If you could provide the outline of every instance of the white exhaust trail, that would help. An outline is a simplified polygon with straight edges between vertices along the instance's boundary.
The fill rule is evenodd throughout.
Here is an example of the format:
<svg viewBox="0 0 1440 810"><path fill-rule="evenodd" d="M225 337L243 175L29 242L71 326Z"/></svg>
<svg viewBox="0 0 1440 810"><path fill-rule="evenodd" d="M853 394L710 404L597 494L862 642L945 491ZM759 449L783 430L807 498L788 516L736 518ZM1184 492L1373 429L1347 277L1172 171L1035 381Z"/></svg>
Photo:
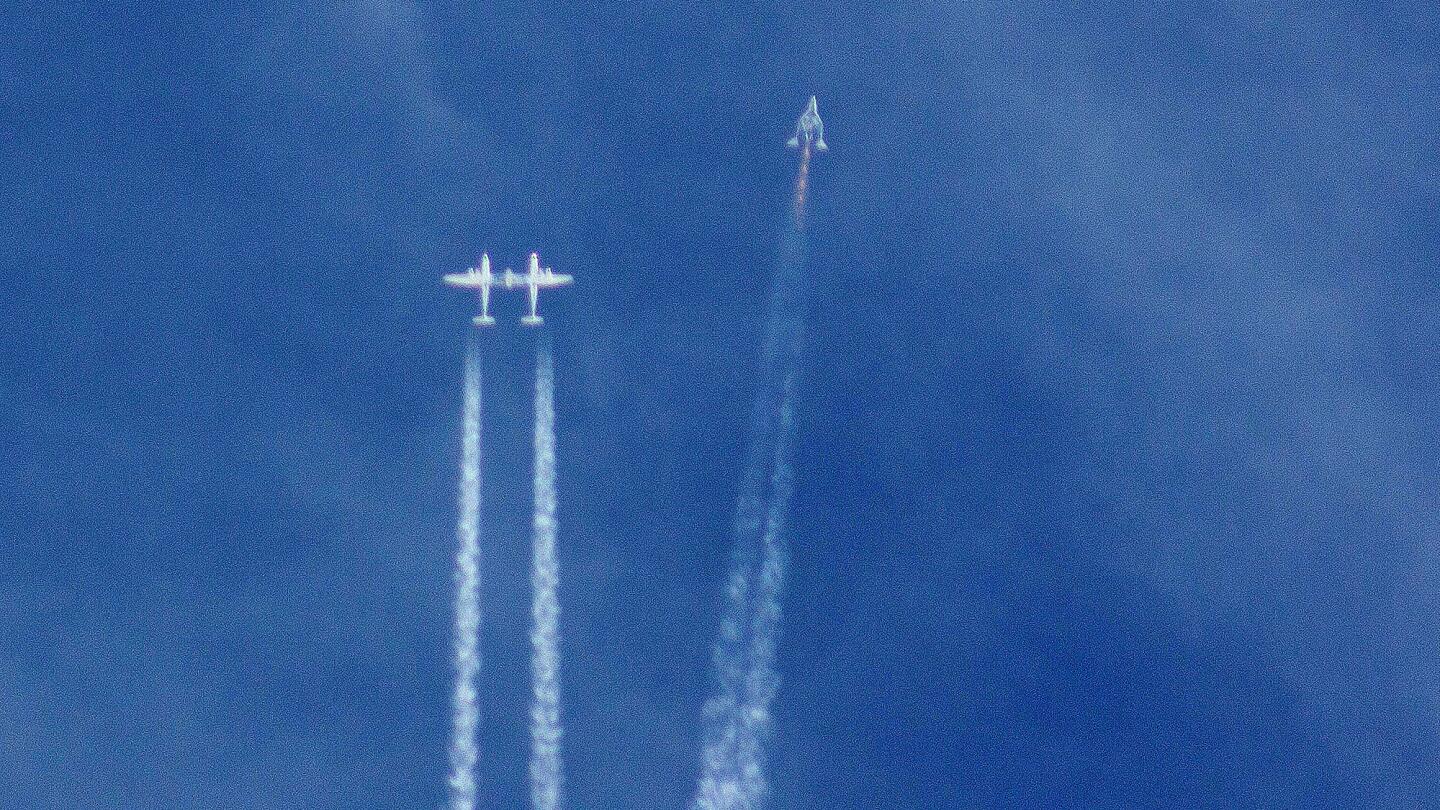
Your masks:
<svg viewBox="0 0 1440 810"><path fill-rule="evenodd" d="M725 607L713 656L718 682L718 690L704 705L705 728L702 744L702 772L692 808L696 810L721 810L740 806L740 775L738 769L738 736L743 723L741 713L746 681L747 644L753 586L765 509L765 472L768 460L773 411L768 397L763 394L757 398L752 416L752 432L747 464L737 500L731 565L725 591Z"/></svg>
<svg viewBox="0 0 1440 810"><path fill-rule="evenodd" d="M794 404L796 369L792 366L786 374L771 481L771 498L761 545L761 562L756 587L754 611L750 631L749 668L746 674L744 696L739 715L741 722L737 736L737 762L742 808L760 808L768 796L769 786L765 771L764 743L770 738L772 723L770 707L779 689L780 679L776 664L776 654L781 627L783 591L788 560L788 545L785 534L794 476L790 457L794 431Z"/></svg>
<svg viewBox="0 0 1440 810"><path fill-rule="evenodd" d="M476 682L481 665L480 644L480 558L479 535L481 447L481 372L477 347L472 342L467 349L464 372L462 451L458 500L457 539L454 577L456 588L454 607L455 619L453 649L456 674L452 699L452 734L449 748L450 772L448 779L451 810L474 810L476 803L476 768L479 757L478 732L480 712Z"/></svg>
<svg viewBox="0 0 1440 810"><path fill-rule="evenodd" d="M562 798L561 736L559 666L559 565L556 545L557 527L556 461L553 362L548 340L542 339L537 351L535 397L533 554L532 559L532 685L530 774L532 809L537 810L559 810Z"/></svg>
<svg viewBox="0 0 1440 810"><path fill-rule="evenodd" d="M751 810L761 807L768 793L763 746L770 733L770 706L780 686L775 660L782 613L781 600L788 554L785 533L793 476L791 461L794 427L794 399L803 334L805 236L803 213L809 154L805 150L796 187L792 226L786 233L775 272L760 379L761 387L752 412L751 444L737 504L733 557L726 587L725 608L714 653L718 691L705 703L700 776L691 810Z"/></svg>

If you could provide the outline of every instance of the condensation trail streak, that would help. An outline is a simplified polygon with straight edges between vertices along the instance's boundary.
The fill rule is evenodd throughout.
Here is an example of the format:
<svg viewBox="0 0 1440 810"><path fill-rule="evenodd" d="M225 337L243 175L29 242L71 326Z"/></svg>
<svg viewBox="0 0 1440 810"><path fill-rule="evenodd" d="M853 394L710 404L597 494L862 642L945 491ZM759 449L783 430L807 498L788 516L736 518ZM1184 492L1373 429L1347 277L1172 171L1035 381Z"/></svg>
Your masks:
<svg viewBox="0 0 1440 810"><path fill-rule="evenodd" d="M533 555L532 560L532 685L530 774L532 807L536 810L558 810L562 801L561 736L559 665L559 565L557 549L557 503L553 361L548 341L542 338L537 353L535 394Z"/></svg>
<svg viewBox="0 0 1440 810"><path fill-rule="evenodd" d="M745 802L742 807L760 807L769 794L769 784L766 776L764 744L770 737L772 726L770 707L779 689L780 679L776 659L782 616L782 598L788 561L786 526L793 487L794 473L791 461L794 430L794 400L797 371L792 365L786 375L771 482L770 506L761 545L761 563L756 587L754 611L750 631L749 667L746 676L743 702L739 714L741 723L737 737L737 768L741 793Z"/></svg>
<svg viewBox="0 0 1440 810"><path fill-rule="evenodd" d="M776 426L775 396L768 381L774 376L769 367L781 354L780 318L773 310L764 353L766 368L762 370L762 388L752 409L750 445L736 506L731 566L726 585L723 615L713 657L718 679L718 690L704 705L705 729L702 744L702 774L692 806L698 810L718 810L740 806L740 774L738 770L738 736L743 724L741 713L747 675L747 653L752 597L766 512L766 472L771 462Z"/></svg>
<svg viewBox="0 0 1440 810"><path fill-rule="evenodd" d="M455 583L453 656L456 673L452 701L452 734L449 748L450 770L448 779L451 810L474 810L476 803L476 769L479 757L478 729L480 717L477 680L481 665L480 636L481 613L480 590L481 560L479 538L482 402L480 361L477 348L472 341L467 348L464 371L462 446L458 500L457 538L454 577Z"/></svg>
<svg viewBox="0 0 1440 810"><path fill-rule="evenodd" d="M793 197L793 211L794 221L797 229L803 229L804 223L804 209L808 187L809 164L811 156L811 147L808 141L804 145Z"/></svg>
<svg viewBox="0 0 1440 810"><path fill-rule="evenodd" d="M732 561L725 594L725 606L714 656L718 678L717 691L705 704L700 777L691 810L749 810L760 806L768 793L763 746L770 733L770 707L780 682L774 659L781 621L781 602L787 558L785 530L793 476L790 460L794 429L794 400L803 332L803 313L806 295L804 213L810 154L808 144L802 153L793 196L793 219L783 238L772 289L758 393L752 414L750 447L737 505Z"/></svg>

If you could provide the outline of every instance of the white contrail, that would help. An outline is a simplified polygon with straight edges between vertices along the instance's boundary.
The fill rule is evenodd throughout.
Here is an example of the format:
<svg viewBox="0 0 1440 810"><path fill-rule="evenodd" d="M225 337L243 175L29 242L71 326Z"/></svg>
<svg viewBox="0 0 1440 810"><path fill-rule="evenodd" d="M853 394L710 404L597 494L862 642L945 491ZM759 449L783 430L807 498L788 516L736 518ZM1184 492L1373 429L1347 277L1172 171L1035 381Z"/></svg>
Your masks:
<svg viewBox="0 0 1440 810"><path fill-rule="evenodd" d="M752 412L750 446L736 506L732 558L725 591L725 607L713 656L718 678L717 691L704 705L705 726L702 747L702 771L692 809L697 810L727 810L747 807L741 750L755 748L741 739L749 723L746 718L755 624L757 575L763 577L769 524L773 524L774 503L766 504L766 472L780 456L778 431L785 431L786 394L774 390L779 364L787 360L787 320L772 302L772 315L763 357L762 386ZM769 480L773 490L776 474L772 469ZM777 410L782 424L777 426Z"/></svg>
<svg viewBox="0 0 1440 810"><path fill-rule="evenodd" d="M476 770L479 754L477 735L480 715L476 682L481 665L480 644L480 562L479 529L481 453L481 373L477 347L472 342L466 352L464 375L462 452L457 525L458 547L455 559L455 621L453 646L456 675L452 700L453 718L449 755L451 768L448 780L451 810L474 810L476 803Z"/></svg>
<svg viewBox="0 0 1440 810"><path fill-rule="evenodd" d="M705 727L702 748L702 774L692 806L698 810L716 810L738 806L740 786L737 753L738 734L742 723L740 712L746 677L746 633L750 619L751 593L765 508L764 498L765 476L773 409L764 393L757 398L752 416L752 433L748 459L736 505L732 559L725 592L725 607L713 656L718 678L718 690L704 705Z"/></svg>
<svg viewBox="0 0 1440 810"><path fill-rule="evenodd" d="M795 221L786 235L776 271L760 377L761 387L752 412L751 444L737 505L733 556L726 589L725 608L714 656L718 679L717 692L705 703L700 777L691 810L748 810L759 806L768 790L764 772L763 744L769 733L769 708L780 683L774 662L779 630L786 557L784 531L793 474L790 465L795 387L802 337L804 296L803 165L801 179L797 183Z"/></svg>
<svg viewBox="0 0 1440 810"><path fill-rule="evenodd" d="M560 609L558 600L559 566L557 551L555 420L553 382L553 362L547 341L542 341L537 351L535 395L535 433L532 583L532 685L530 774L532 807L536 810L557 810L561 805L562 784L558 622Z"/></svg>
<svg viewBox="0 0 1440 810"><path fill-rule="evenodd" d="M756 587L754 610L750 632L749 666L745 680L744 698L738 714L740 721L736 745L736 757L743 808L757 808L762 806L769 793L765 769L764 745L771 732L770 706L779 689L780 677L775 663L782 615L781 599L785 582L788 550L785 534L794 476L791 458L794 430L794 405L796 369L793 363L786 372L772 469L770 503L761 545L761 562Z"/></svg>

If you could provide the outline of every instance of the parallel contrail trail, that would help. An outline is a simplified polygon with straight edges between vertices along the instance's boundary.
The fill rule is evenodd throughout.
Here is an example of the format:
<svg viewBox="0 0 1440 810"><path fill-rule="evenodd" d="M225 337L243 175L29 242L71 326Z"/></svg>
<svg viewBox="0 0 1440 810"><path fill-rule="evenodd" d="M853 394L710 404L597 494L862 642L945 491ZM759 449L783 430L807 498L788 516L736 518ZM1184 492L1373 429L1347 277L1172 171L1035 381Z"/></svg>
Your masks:
<svg viewBox="0 0 1440 810"><path fill-rule="evenodd" d="M770 733L769 709L780 683L775 664L787 554L784 534L793 480L790 460L794 429L794 397L803 332L805 240L804 217L810 150L807 143L802 155L793 197L792 222L785 234L773 284L759 390L752 415L751 442L737 504L732 562L727 584L725 608L714 656L718 679L717 693L706 702L701 775L691 810L749 810L762 805L768 793L763 746Z"/></svg>
<svg viewBox="0 0 1440 810"><path fill-rule="evenodd" d="M555 428L553 361L548 340L543 338L538 346L535 392L533 557L532 562L532 687L530 772L532 808L536 810L556 810L561 806L562 790L559 660L559 565L556 547L557 523Z"/></svg>
<svg viewBox="0 0 1440 810"><path fill-rule="evenodd" d="M448 779L451 810L474 810L476 803L476 770L479 754L477 734L480 714L476 681L481 666L480 643L480 558L479 535L481 444L481 371L477 346L472 342L467 348L464 373L462 451L457 528L458 546L455 559L455 620L453 648L456 673L452 703L452 734L449 748L450 770Z"/></svg>

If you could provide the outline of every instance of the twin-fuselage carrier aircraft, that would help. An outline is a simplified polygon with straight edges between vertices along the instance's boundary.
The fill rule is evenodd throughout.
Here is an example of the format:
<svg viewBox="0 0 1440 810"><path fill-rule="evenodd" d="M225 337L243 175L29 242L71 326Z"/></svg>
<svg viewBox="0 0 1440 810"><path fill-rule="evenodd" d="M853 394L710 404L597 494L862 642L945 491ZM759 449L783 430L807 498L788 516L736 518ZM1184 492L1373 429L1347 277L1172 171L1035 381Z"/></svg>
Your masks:
<svg viewBox="0 0 1440 810"><path fill-rule="evenodd" d="M506 291L526 287L529 293L529 313L521 318L521 323L528 326L537 326L543 323L543 318L537 313L540 289L551 289L570 285L575 281L572 275L554 273L552 268L541 268L537 253L532 252L529 256L528 271L521 275L508 268L500 275L493 274L488 253L482 254L480 266L468 268L464 273L446 274L443 279L446 285L478 290L482 312L473 318L475 326L491 326L497 321L488 312L491 288L497 286Z"/></svg>

